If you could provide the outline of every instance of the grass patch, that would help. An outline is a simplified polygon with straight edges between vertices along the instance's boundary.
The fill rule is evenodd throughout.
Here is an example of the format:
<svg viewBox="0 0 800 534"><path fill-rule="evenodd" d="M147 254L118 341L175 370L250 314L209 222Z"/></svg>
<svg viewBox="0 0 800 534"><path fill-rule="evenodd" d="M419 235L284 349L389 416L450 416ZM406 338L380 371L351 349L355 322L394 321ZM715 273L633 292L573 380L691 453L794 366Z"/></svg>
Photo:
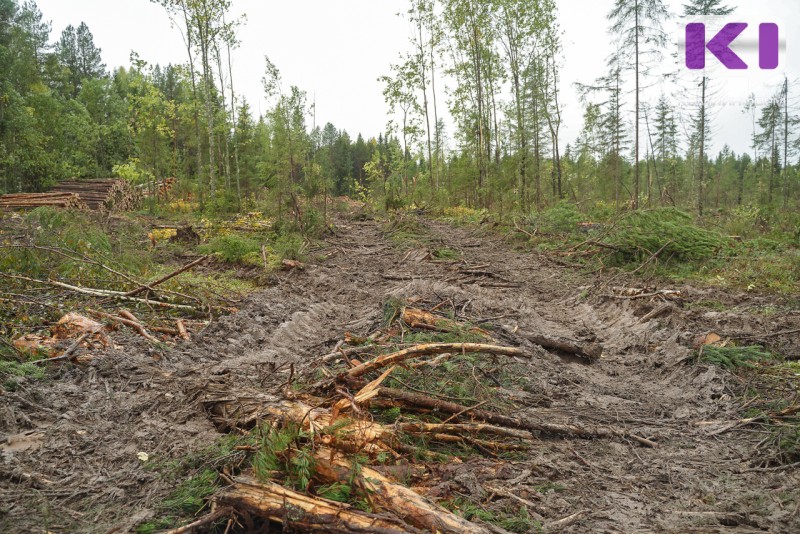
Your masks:
<svg viewBox="0 0 800 534"><path fill-rule="evenodd" d="M426 228L416 219L412 217L407 217L400 215L392 217L388 223L384 227L384 233L393 243L396 247L407 249L420 248L429 244L430 239Z"/></svg>
<svg viewBox="0 0 800 534"><path fill-rule="evenodd" d="M457 260L461 259L461 253L455 250L447 248L441 248L434 251L433 254L434 258L438 260Z"/></svg>
<svg viewBox="0 0 800 534"><path fill-rule="evenodd" d="M43 380L47 377L44 368L30 363L22 363L14 361L0 361L0 380L5 390L12 392L16 391L24 380L28 379L35 380Z"/></svg>
<svg viewBox="0 0 800 534"><path fill-rule="evenodd" d="M218 486L218 474L215 470L206 469L185 481L178 486L172 495L163 502L163 508L168 511L179 512L190 516L195 515L204 508L207 498L211 496L216 490Z"/></svg>

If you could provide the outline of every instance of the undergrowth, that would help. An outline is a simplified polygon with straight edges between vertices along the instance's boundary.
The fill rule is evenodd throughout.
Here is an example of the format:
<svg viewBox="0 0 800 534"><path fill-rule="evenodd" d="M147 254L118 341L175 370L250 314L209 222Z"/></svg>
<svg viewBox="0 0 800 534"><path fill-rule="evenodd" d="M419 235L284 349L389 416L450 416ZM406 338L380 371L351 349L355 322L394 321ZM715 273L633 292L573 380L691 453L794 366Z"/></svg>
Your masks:
<svg viewBox="0 0 800 534"><path fill-rule="evenodd" d="M531 518L527 508L523 506L515 507L509 507L499 510L490 510L479 505L466 498L460 497L442 502L444 507L471 521L478 520L495 525L513 533L535 533L544 531L542 525Z"/></svg>

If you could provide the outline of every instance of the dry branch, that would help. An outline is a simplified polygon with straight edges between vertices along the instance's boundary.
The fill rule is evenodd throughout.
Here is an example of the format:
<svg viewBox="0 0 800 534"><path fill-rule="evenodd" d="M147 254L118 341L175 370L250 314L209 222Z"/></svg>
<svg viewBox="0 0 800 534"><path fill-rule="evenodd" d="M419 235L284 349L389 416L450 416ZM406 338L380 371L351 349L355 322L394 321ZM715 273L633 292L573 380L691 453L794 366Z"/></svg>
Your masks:
<svg viewBox="0 0 800 534"><path fill-rule="evenodd" d="M380 396L424 408L445 413L456 414L468 411L471 418L500 426L559 436L588 439L607 438L615 438L632 439L648 447L655 448L657 444L644 438L630 434L622 430L609 427L594 426L590 427L571 424L561 424L540 422L519 419L482 410L474 409L454 403L396 389L382 387L378 390Z"/></svg>
<svg viewBox="0 0 800 534"><path fill-rule="evenodd" d="M10 279L20 280L43 285L48 285L91 296L99 297L127 302L131 302L158 307L191 311L198 311L195 307L184 305L138 298L128 297L123 293L115 291L105 290L75 286L52 280L39 280L19 275L11 275L4 273L0 273L0 276Z"/></svg>
<svg viewBox="0 0 800 534"><path fill-rule="evenodd" d="M143 285L132 291L126 293L122 296L129 297L133 297L148 290L151 291L156 287L185 272L208 260L211 256L207 255L187 265L148 285Z"/></svg>
<svg viewBox="0 0 800 534"><path fill-rule="evenodd" d="M117 323L127 326L133 329L143 337L149 341L158 343L160 341L148 333L142 324L129 318L120 317L109 314L92 310L88 310L88 313L95 316L110 320ZM125 313L130 317L136 317L128 312L127 313L123 311L121 314Z"/></svg>

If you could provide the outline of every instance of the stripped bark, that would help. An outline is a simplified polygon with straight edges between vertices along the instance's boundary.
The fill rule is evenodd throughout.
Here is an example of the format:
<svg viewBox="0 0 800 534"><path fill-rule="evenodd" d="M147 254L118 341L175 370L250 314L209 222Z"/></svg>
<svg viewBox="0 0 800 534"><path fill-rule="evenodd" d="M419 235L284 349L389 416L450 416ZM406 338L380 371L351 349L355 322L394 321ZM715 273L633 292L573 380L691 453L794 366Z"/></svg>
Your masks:
<svg viewBox="0 0 800 534"><path fill-rule="evenodd" d="M379 534L400 534L408 532L420 532L416 529L410 530L407 524L395 517L369 514L354 509L348 505L313 497L296 492L271 482L261 483L249 477L237 477L233 486L225 490L215 497L216 502L273 522L280 523L293 531L337 533L372 532Z"/></svg>

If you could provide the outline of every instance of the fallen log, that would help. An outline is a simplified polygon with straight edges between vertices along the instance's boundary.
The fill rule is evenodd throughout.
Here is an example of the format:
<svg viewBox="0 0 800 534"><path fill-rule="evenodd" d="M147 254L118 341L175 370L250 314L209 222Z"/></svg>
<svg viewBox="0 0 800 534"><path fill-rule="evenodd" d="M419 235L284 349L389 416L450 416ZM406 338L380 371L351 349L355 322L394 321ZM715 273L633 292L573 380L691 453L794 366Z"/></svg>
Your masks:
<svg viewBox="0 0 800 534"><path fill-rule="evenodd" d="M351 369L343 374L350 378L357 378L373 371L411 359L429 355L437 355L447 353L482 353L497 354L509 356L526 357L527 353L521 349L509 347L472 343L432 343L418 345L390 354L381 356Z"/></svg>
<svg viewBox="0 0 800 534"><path fill-rule="evenodd" d="M368 492L370 500L374 506L398 516L407 524L426 532L433 532L459 534L467 532L479 534L488 533L486 529L468 521L429 501L411 489L391 481L379 472L367 467L360 467L355 482ZM322 477L327 482L347 483L353 480L354 466L346 460L338 458L331 459L333 452L320 449L316 456L317 461L315 465L317 476Z"/></svg>
<svg viewBox="0 0 800 534"><path fill-rule="evenodd" d="M461 405L443 400L436 399L423 395L390 388L381 387L377 390L379 396L432 410L450 414L467 414L470 418L505 427L513 428L552 435L586 439L615 438L632 439L645 446L653 448L657 447L657 443L612 427L586 426L571 424L558 424L523 420Z"/></svg>
<svg viewBox="0 0 800 534"><path fill-rule="evenodd" d="M296 492L271 482L261 483L250 477L237 477L231 487L224 490L215 497L215 502L270 521L283 524L285 528L296 531L336 533L369 532L381 534L421 533L416 529L411 529L408 524L395 517L365 513L354 509L348 505L318 498Z"/></svg>
<svg viewBox="0 0 800 534"><path fill-rule="evenodd" d="M581 343L576 341L560 338L552 338L544 335L524 334L516 333L525 339L548 350L558 351L574 355L595 362L601 358L604 350L603 346L599 344L589 343Z"/></svg>

